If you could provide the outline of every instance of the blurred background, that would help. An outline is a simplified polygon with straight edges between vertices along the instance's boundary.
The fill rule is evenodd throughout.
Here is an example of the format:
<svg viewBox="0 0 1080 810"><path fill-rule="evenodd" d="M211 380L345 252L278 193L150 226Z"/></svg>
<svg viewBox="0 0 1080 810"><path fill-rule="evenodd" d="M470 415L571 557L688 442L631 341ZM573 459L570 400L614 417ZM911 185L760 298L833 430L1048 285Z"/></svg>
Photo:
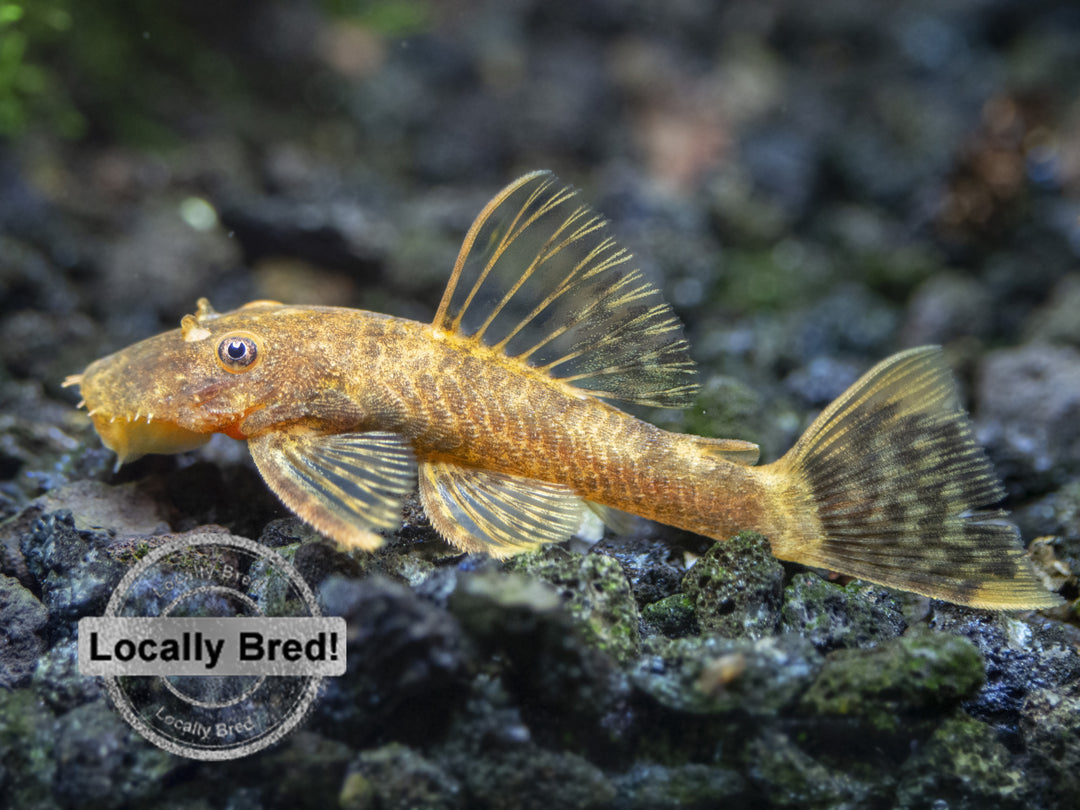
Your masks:
<svg viewBox="0 0 1080 810"><path fill-rule="evenodd" d="M431 317L465 229L490 195L523 171L549 167L585 192L683 317L715 407L674 418L678 427L755 439L774 457L788 445L810 411L829 401L873 361L906 344L944 343L956 368L972 379L987 348L1027 343L1080 345L1080 222L1080 9L1072 2L987 0L909 1L882 9L855 0L746 2L583 0L576 2L435 0L191 0L169 4L150 0L0 0L0 376L6 403L37 396L63 397L58 382L97 356L174 325L205 294L220 311L256 298L358 306L426 320Z"/></svg>

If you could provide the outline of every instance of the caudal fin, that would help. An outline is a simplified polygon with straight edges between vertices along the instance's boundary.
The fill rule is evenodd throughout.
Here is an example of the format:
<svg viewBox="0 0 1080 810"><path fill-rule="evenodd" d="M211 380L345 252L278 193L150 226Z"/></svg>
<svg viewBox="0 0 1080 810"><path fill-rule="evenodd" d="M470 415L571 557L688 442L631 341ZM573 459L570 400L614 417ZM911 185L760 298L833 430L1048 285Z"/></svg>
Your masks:
<svg viewBox="0 0 1080 810"><path fill-rule="evenodd" d="M793 498L810 501L817 518L791 528L803 537L778 538L776 554L783 558L969 606L1000 609L1029 609L1055 606L1063 600L1040 585L1020 543L1018 531L1002 509L985 508L1000 501L1005 493L974 436L939 348L923 347L898 353L874 367L824 411L789 452L773 466Z"/></svg>

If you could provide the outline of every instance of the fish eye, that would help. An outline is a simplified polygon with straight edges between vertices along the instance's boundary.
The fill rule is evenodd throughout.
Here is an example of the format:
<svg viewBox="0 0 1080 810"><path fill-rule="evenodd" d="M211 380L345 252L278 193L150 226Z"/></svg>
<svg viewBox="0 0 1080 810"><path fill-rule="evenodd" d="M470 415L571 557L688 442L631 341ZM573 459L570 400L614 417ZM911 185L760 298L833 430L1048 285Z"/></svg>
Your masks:
<svg viewBox="0 0 1080 810"><path fill-rule="evenodd" d="M248 333L233 333L224 337L218 345L217 356L219 363L223 369L232 373L238 373L249 370L255 365L260 356L257 340L255 336Z"/></svg>

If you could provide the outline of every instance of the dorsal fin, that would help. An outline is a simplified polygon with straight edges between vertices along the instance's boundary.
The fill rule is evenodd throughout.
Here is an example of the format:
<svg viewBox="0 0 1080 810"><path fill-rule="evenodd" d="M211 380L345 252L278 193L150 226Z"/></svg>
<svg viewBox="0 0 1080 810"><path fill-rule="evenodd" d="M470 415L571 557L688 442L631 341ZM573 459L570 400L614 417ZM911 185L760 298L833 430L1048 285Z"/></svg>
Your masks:
<svg viewBox="0 0 1080 810"><path fill-rule="evenodd" d="M577 199L575 189L560 185L550 172L533 172L513 182L488 203L469 230L433 323L434 327L469 338L598 397L646 405L679 408L689 403L697 389L696 372L678 319L656 289L631 264L631 255L608 234L605 219Z"/></svg>

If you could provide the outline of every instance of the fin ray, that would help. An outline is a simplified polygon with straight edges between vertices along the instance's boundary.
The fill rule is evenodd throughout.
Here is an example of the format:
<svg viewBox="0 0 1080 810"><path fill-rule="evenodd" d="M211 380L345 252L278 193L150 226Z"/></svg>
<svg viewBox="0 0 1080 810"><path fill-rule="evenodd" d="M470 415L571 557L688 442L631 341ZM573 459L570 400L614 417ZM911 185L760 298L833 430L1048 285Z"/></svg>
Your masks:
<svg viewBox="0 0 1080 810"><path fill-rule="evenodd" d="M347 546L371 550L381 545L381 538L370 529L391 527L400 520L400 504L414 484L416 464L412 449L401 436L385 432L327 434L269 431L248 441L250 452L266 483L290 509L318 530Z"/></svg>
<svg viewBox="0 0 1080 810"><path fill-rule="evenodd" d="M580 528L586 504L565 486L440 461L420 463L419 471L421 500L432 524L451 544L469 551L482 551L497 557L505 557L546 544L566 540Z"/></svg>
<svg viewBox="0 0 1080 810"><path fill-rule="evenodd" d="M1000 609L1028 609L1054 606L1062 601L1040 584L1019 541L1019 531L995 505L1005 494L975 436L938 347L924 347L901 352L879 363L825 410L775 468L794 482L786 497L802 498L815 515L814 526L802 526L800 538L781 538L775 549L780 557L969 606Z"/></svg>
<svg viewBox="0 0 1080 810"><path fill-rule="evenodd" d="M559 184L549 172L533 172L503 189L481 212L466 237L433 323L435 328L462 336L595 396L647 405L678 408L690 403L696 390L696 371L683 336L681 323L654 287L631 264L631 255L608 234L606 221L590 207L576 200L577 191Z"/></svg>
<svg viewBox="0 0 1080 810"><path fill-rule="evenodd" d="M693 436L692 438L701 453L743 466L753 466L758 462L760 455L760 448L757 444L747 441L732 439L719 439Z"/></svg>

